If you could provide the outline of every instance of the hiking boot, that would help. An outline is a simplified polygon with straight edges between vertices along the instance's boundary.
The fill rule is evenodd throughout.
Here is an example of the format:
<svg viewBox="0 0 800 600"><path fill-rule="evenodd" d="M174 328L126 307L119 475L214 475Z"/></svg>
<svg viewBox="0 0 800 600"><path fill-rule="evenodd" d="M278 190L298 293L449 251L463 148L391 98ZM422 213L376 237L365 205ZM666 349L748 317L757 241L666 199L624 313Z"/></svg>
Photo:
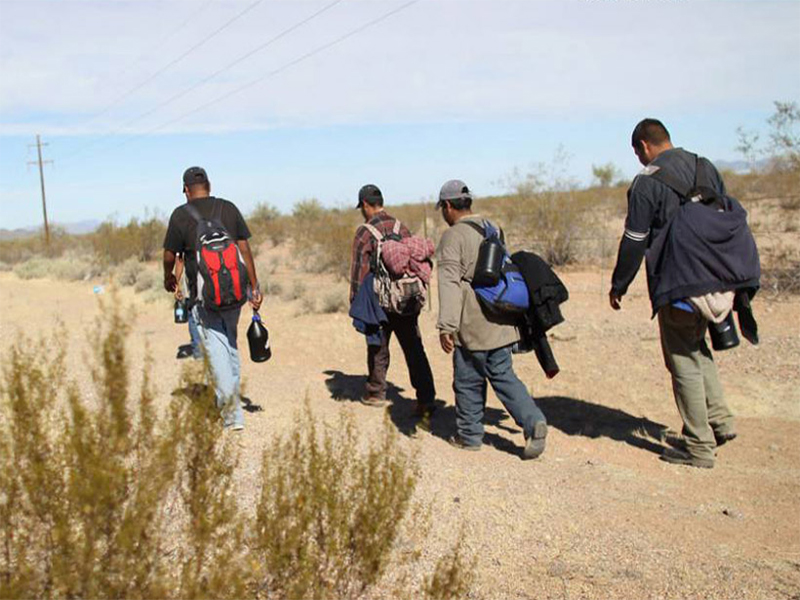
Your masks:
<svg viewBox="0 0 800 600"><path fill-rule="evenodd" d="M448 438L447 440L450 445L454 447L462 450L473 451L479 451L482 444L469 444L464 441L457 433Z"/></svg>
<svg viewBox="0 0 800 600"><path fill-rule="evenodd" d="M696 467L709 469L714 467L714 460L695 457L686 452L683 452L677 449L668 447L664 449L660 459L668 463Z"/></svg>
<svg viewBox="0 0 800 600"><path fill-rule="evenodd" d="M527 438L525 447L522 454L523 460L528 460L538 458L545 450L547 431L547 425L545 421L538 421L534 424L534 428L531 436Z"/></svg>
<svg viewBox="0 0 800 600"><path fill-rule="evenodd" d="M731 441L737 438L737 433L733 432L727 433L720 433L714 432L714 435L717 447L719 447L725 444L729 441Z"/></svg>
<svg viewBox="0 0 800 600"><path fill-rule="evenodd" d="M682 435L674 432L667 432L664 436L662 441L664 442L673 448L680 450L684 452L688 452L688 447L686 442L686 438Z"/></svg>
<svg viewBox="0 0 800 600"><path fill-rule="evenodd" d="M363 405L372 407L381 408L388 406L390 403L386 398L380 398L363 397L359 400Z"/></svg>

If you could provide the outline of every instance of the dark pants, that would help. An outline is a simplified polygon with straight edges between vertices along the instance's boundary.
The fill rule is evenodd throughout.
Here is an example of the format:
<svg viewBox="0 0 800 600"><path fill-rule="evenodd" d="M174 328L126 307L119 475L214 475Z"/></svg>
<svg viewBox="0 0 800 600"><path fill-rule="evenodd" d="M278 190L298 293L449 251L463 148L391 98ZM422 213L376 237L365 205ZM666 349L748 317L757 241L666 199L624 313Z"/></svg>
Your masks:
<svg viewBox="0 0 800 600"><path fill-rule="evenodd" d="M456 346L453 359L454 369L454 381L453 386L456 402L456 424L459 437L468 445L480 445L483 439L484 431L483 419L486 405L487 381L491 384L498 398L518 426L522 428L526 439L533 434L535 424L540 421L545 421L545 417L513 369L511 347L509 346L487 351L470 351L461 346Z"/></svg>
<svg viewBox="0 0 800 600"><path fill-rule="evenodd" d="M415 390L417 400L421 403L433 403L436 393L431 369L424 348L420 334L417 315L406 315L387 314L388 322L383 329L382 341L380 345L368 345L368 365L369 373L366 385L366 394L368 399L385 399L386 393L386 379L390 361L389 345L391 334L395 334L403 352L408 369L411 383Z"/></svg>

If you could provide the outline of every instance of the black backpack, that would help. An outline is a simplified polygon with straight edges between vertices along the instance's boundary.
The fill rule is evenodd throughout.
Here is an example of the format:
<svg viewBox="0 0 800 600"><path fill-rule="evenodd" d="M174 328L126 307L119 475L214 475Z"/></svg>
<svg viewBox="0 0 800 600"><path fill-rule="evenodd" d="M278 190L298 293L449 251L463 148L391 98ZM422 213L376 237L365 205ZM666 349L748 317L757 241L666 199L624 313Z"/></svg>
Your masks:
<svg viewBox="0 0 800 600"><path fill-rule="evenodd" d="M221 217L223 202L215 198L210 219L205 219L196 208L190 204L186 205L188 211L197 223L195 244L198 270L197 289L198 299L207 310L221 311L240 307L246 302L249 282L247 270L236 242L230 235L222 223Z"/></svg>

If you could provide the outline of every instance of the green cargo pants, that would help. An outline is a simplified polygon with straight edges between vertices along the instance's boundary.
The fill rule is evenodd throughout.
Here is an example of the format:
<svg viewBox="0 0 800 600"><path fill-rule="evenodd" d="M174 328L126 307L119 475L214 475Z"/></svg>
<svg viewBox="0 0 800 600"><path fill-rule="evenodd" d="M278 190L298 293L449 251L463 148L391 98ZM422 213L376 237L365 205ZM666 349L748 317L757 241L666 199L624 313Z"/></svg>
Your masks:
<svg viewBox="0 0 800 600"><path fill-rule="evenodd" d="M715 435L734 433L735 427L733 415L726 403L712 354L705 340L707 321L697 313L692 313L670 306L659 309L658 316L662 347L666 366L671 375L675 400L684 425L683 432L689 453L696 458L715 460L714 450L716 446Z"/></svg>

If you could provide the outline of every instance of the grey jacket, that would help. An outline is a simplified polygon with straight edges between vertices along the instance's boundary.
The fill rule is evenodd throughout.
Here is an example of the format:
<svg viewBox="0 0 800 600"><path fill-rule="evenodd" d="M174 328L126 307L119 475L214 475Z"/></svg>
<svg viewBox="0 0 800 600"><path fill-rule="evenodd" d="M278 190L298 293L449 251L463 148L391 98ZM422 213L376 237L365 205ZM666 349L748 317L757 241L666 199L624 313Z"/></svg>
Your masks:
<svg viewBox="0 0 800 600"><path fill-rule="evenodd" d="M455 343L473 351L491 350L510 345L519 340L519 334L514 324L498 322L493 316L491 322L481 306L471 286L480 244L483 239L477 231L461 222L468 219L482 225L483 218L476 214L471 214L449 228L442 236L437 249L437 271L438 277L439 315L437 327L442 333L455 333Z"/></svg>

